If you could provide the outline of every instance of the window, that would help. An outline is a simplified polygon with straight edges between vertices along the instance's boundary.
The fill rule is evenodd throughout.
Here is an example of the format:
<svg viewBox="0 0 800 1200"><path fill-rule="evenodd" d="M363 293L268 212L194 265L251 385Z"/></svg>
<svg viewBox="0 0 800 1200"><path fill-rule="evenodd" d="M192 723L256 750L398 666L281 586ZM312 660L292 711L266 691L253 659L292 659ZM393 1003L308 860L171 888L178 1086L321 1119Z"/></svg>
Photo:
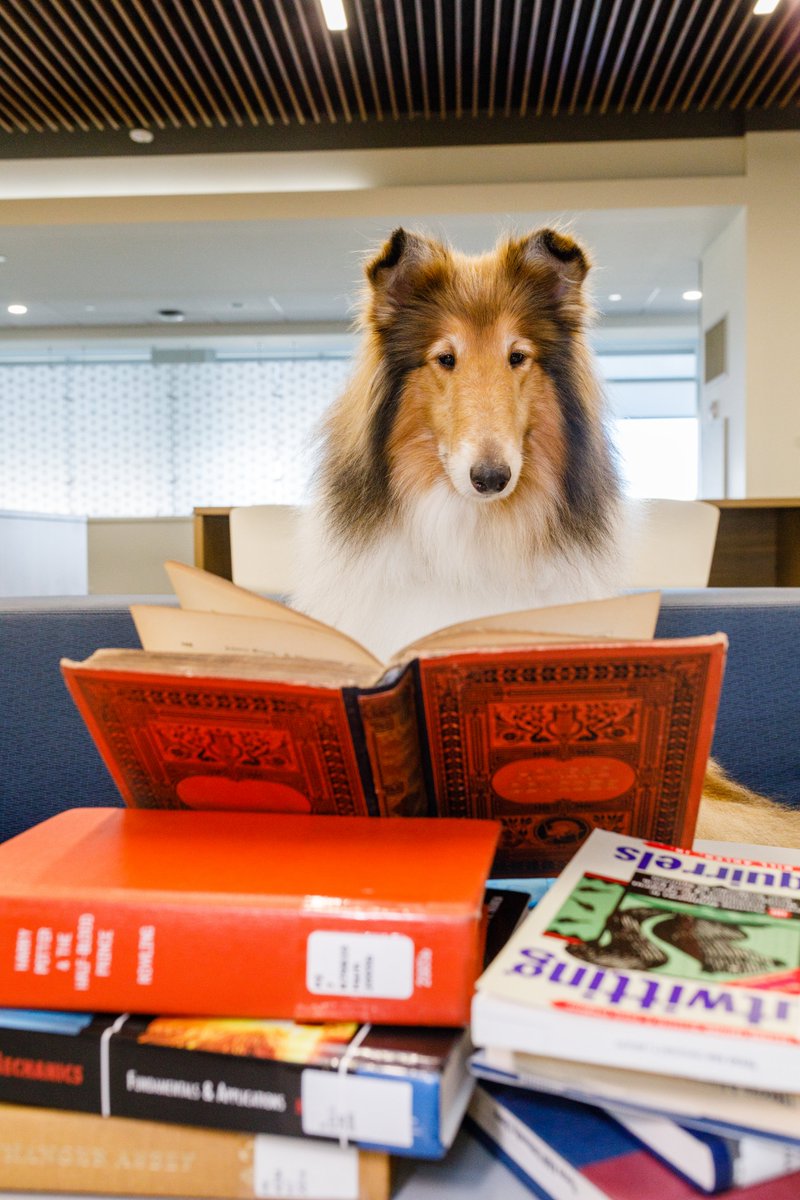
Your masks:
<svg viewBox="0 0 800 1200"><path fill-rule="evenodd" d="M612 411L612 431L627 492L630 496L692 499L697 497L699 452L697 356L693 353L652 353L606 354L600 353L598 357Z"/></svg>
<svg viewBox="0 0 800 1200"><path fill-rule="evenodd" d="M132 354L104 346L92 355L61 354L46 361L2 361L0 370L0 508L94 516L167 516L188 514L192 507L273 502L300 503L306 496L313 459L312 433L322 412L341 390L351 368L349 345L327 355L216 352L213 361L158 362L145 347ZM694 498L698 490L697 356L692 353L599 353L599 359L612 408L612 427L628 492L634 496Z"/></svg>
<svg viewBox="0 0 800 1200"><path fill-rule="evenodd" d="M158 365L144 357L122 361L68 361L0 364L0 509L106 517L188 516L194 506L302 502L306 492L313 463L312 433L322 413L340 391L351 366L346 358L251 359Z"/></svg>

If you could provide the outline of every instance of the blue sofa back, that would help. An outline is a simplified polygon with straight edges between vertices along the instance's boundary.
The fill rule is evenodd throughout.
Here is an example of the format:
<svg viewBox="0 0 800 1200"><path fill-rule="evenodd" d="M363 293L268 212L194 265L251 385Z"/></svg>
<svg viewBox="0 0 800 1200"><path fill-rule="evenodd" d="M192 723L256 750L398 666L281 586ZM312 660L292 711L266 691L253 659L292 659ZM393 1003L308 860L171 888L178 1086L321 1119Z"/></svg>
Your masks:
<svg viewBox="0 0 800 1200"><path fill-rule="evenodd" d="M139 643L128 609L131 597L93 597L69 599L14 600L0 603L0 841L69 806L120 805L120 797L62 681L58 665L61 657L83 659L99 647L133 647ZM730 646L713 750L722 765L743 783L800 808L800 589L706 589L664 593L657 631L659 637L688 636L724 631L729 636Z"/></svg>
<svg viewBox="0 0 800 1200"><path fill-rule="evenodd" d="M84 597L3 601L0 607L0 841L70 806L109 806L121 804L119 793L104 765L64 683L58 666L62 656L81 660L100 647L135 647L140 644L128 607L129 598Z"/></svg>

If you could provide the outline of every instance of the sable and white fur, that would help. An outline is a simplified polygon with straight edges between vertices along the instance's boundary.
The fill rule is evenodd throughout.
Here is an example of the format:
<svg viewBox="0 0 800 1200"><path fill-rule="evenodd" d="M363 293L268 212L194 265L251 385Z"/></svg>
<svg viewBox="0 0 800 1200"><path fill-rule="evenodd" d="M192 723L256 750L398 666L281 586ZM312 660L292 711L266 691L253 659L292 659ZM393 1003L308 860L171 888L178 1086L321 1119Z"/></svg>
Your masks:
<svg viewBox="0 0 800 1200"><path fill-rule="evenodd" d="M571 237L550 228L504 241L488 254L470 258L426 237L398 229L366 268L368 289L362 315L363 339L354 375L325 420L314 497L301 525L295 606L345 631L384 658L418 636L448 624L488 614L614 595L624 579L625 511L613 452L607 433L605 400L585 334L590 312L582 288L589 266L586 254ZM698 836L800 846L800 815L775 807L734 784L712 763Z"/></svg>

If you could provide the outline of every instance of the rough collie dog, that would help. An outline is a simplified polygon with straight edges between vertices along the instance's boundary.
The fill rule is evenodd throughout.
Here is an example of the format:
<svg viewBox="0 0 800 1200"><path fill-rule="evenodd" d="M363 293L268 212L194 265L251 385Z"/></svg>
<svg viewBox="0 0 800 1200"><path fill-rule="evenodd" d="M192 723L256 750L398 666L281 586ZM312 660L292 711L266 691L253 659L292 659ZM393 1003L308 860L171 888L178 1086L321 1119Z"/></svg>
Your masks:
<svg viewBox="0 0 800 1200"><path fill-rule="evenodd" d="M434 628L486 614L608 596L619 591L624 574L625 519L619 479L606 428L606 407L586 336L589 308L582 289L589 266L587 256L571 237L549 228L505 241L485 256L466 257L427 237L398 228L366 269L367 295L362 315L363 343L353 378L325 421L315 495L301 527L296 606L354 636L382 658ZM735 786L712 764L698 835L794 846L800 837L800 815L787 813Z"/></svg>

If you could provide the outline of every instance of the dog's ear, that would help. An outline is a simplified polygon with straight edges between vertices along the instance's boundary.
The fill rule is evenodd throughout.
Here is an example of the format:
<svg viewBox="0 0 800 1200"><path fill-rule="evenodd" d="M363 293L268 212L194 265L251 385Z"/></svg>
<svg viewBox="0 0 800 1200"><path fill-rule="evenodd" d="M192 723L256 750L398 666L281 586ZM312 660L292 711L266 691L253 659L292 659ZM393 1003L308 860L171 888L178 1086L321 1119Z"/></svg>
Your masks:
<svg viewBox="0 0 800 1200"><path fill-rule="evenodd" d="M583 249L569 236L556 230L545 228L535 232L520 240L509 245L509 252L516 254L528 268L544 267L551 271L557 300L569 299L579 291L591 265Z"/></svg>
<svg viewBox="0 0 800 1200"><path fill-rule="evenodd" d="M375 258L368 263L365 273L380 310L396 311L409 301L414 290L418 286L426 271L444 251L432 241L421 235L407 231L401 227L396 229Z"/></svg>

